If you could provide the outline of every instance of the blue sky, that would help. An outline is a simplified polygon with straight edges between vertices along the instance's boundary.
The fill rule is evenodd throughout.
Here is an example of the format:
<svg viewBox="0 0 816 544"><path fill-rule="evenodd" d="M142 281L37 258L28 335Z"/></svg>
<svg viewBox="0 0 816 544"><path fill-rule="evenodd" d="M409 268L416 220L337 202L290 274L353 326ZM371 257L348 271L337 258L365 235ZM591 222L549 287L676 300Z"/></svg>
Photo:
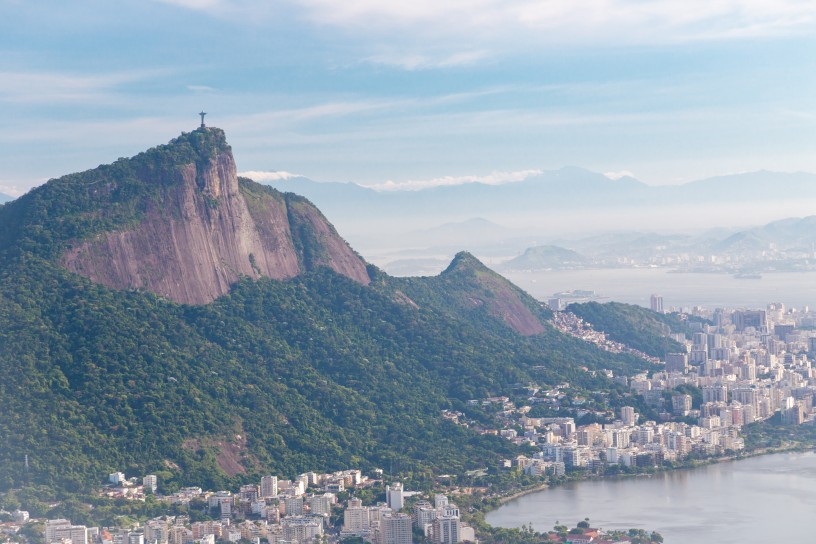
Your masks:
<svg viewBox="0 0 816 544"><path fill-rule="evenodd" d="M629 172L649 184L679 183L710 176L761 169L816 172L816 1L648 0L343 0L74 0L70 1L0 0L0 192L16 195L51 178L134 154L197 127L199 110L208 111L207 123L225 129L241 171L297 173L319 180L408 188L471 180L506 182L537 172L572 165L607 173Z"/></svg>

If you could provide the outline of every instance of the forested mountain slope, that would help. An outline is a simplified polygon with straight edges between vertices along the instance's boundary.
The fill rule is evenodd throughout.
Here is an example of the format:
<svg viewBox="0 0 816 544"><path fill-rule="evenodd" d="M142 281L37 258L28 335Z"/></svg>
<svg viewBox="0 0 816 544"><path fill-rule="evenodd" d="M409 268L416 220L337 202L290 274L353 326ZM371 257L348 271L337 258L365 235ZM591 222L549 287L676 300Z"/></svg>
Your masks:
<svg viewBox="0 0 816 544"><path fill-rule="evenodd" d="M615 388L604 375L581 369L607 368L631 373L647 363L624 355L612 355L553 331L538 303L469 255L460 253L446 272L435 278L392 278L361 261L308 201L244 181L216 190L211 178L191 174L191 169L228 180L230 168L213 159L208 137L216 136L216 155L229 152L212 128L198 144L190 134L133 158L56 180L0 208L0 454L0 490L28 484L45 484L68 490L88 489L116 469L134 475L157 472L165 489L187 484L219 489L270 472L291 475L308 470L385 467L395 471L461 472L517 452L508 441L447 422L439 413L448 408L465 410L469 399L506 393L516 383L569 381L578 390L596 391ZM187 222L208 227L196 235L205 257L236 276L211 302L195 304L161 288L177 280L207 287L196 261L187 266L184 255L199 259L198 249L152 241L144 232L179 234ZM270 250L263 265L255 251L244 254L223 241L226 235L244 236L257 248ZM292 273L275 274L270 267L276 252L294 251ZM146 274L142 286L112 283L106 270ZM252 274L235 267L228 253L249 263ZM118 249L138 247L139 259ZM273 216L268 210L276 206L287 213Z"/></svg>

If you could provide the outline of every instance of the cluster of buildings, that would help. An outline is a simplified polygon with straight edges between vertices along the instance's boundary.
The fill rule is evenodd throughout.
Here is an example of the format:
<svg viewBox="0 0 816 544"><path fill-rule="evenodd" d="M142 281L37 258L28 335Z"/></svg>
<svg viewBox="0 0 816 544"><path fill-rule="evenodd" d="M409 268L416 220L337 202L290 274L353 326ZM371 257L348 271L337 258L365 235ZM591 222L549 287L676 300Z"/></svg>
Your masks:
<svg viewBox="0 0 816 544"><path fill-rule="evenodd" d="M627 383L651 404L675 415L698 418L704 427L718 426L739 426L768 418L781 411L784 423L799 424L813 419L813 397L816 392L816 370L811 362L816 359L816 317L806 308L800 312L794 309L787 311L783 303L772 303L762 310L731 310L719 308L711 312L697 306L689 314L707 320L690 320L687 325L694 331L690 340L681 334L670 335L684 346L684 350L667 354L664 372L654 374L650 380L646 375L632 377ZM664 392L673 390L684 383L702 389L703 405L693 411L684 396L671 392L671 405L666 404ZM663 312L663 299L658 295L651 295L651 306L654 311ZM559 318L563 320L581 321L576 316ZM582 322L581 327L592 329Z"/></svg>
<svg viewBox="0 0 816 544"><path fill-rule="evenodd" d="M699 419L702 425L713 427L739 426L768 418L780 411L783 423L800 424L813 419L813 399L816 392L816 370L811 363L816 357L816 318L808 312L786 311L783 303L772 303L762 310L735 310L717 309L710 313L698 308L695 313L711 322L692 321L688 324L696 329L690 340L675 336L685 347L685 351L667 354L665 371L649 380L642 377L632 381L631 386L643 394L647 401L656 402L655 397L684 383L694 385L702 390L703 403L698 410L684 410L684 406L673 403L672 410Z"/></svg>
<svg viewBox="0 0 816 544"><path fill-rule="evenodd" d="M238 492L224 491L213 492L191 487L157 498L168 503L206 509L210 515L206 521L192 521L189 515L163 516L133 527L103 528L75 525L66 519L45 520L45 544L208 544L247 541L257 544L263 541L273 544L301 544L315 542L335 542L346 538L359 537L372 544L411 544L415 526L436 544L456 544L466 540L475 541L473 530L459 523L459 509L442 495L436 495L434 507L426 501L419 501L410 514L404 500L413 493L404 491L401 482L386 486L386 502L363 507L362 500L351 497L342 513L343 527L339 530L331 524L331 516L343 509L336 496L344 491L372 486L382 482L363 475L360 470L352 469L327 474L305 473L292 480L284 480L271 475L262 477L259 483L241 486ZM123 489L141 489L121 495L135 500L145 489L157 493L156 476L146 475L140 483L137 478L125 479L123 473L110 474L106 494ZM19 512L20 518L28 519L27 512Z"/></svg>
<svg viewBox="0 0 816 544"><path fill-rule="evenodd" d="M137 478L126 478L124 473L120 472L110 473L108 479L108 485L99 490L99 495L114 499L122 498L130 500L145 500L145 495L148 493L156 494L158 485L158 479L156 475L146 475L141 480Z"/></svg>
<svg viewBox="0 0 816 544"><path fill-rule="evenodd" d="M810 362L816 358L816 319L807 312L786 311L783 304L775 303L762 310L716 310L707 314L701 308L694 311L698 318L687 321L692 336L672 335L685 349L667 354L663 371L613 379L628 386L659 414L658 421L643 421L633 406L624 406L613 423L576 426L573 417L534 418L528 416L530 405L517 407L506 396L497 420L503 427L496 433L515 442L535 445L540 450L531 457L520 456L514 461L518 467L531 475L559 475L570 469L598 469L617 464L629 467L655 466L668 461L680 461L690 456L714 456L745 449L740 429L745 425L781 414L782 423L799 424L814 420L814 394L816 390L816 370ZM619 347L574 315L557 313L554 321L561 328L612 351L620 351ZM662 311L662 298L653 294L651 303L655 311ZM689 391L701 392L701 402L695 402ZM457 422L464 414L445 414ZM551 400L530 397L528 403ZM513 460L507 460L504 466L513 466ZM557 408L557 396L550 402Z"/></svg>
<svg viewBox="0 0 816 544"><path fill-rule="evenodd" d="M561 476L568 470L602 470L611 465L618 465L626 467L649 467L658 466L668 461L680 461L692 454L715 455L743 449L744 444L737 427L732 426L712 428L680 422L638 422L639 414L631 407L622 407L621 417L610 424L595 424L576 426L573 418L530 418L523 415L520 421L524 428L524 436L540 449L532 456L519 456L511 461L505 461L505 467L516 466L527 474L535 476Z"/></svg>
<svg viewBox="0 0 816 544"><path fill-rule="evenodd" d="M225 490L217 493L207 492L197 487L188 487L172 494L158 496L160 500L174 504L186 504L195 499L207 500L211 507L215 506L213 501L220 500L219 504L223 507L225 514L233 514L233 507L244 515L258 514L267 507L270 499L280 502L293 497L303 497L307 489L319 489L330 495L340 493L348 489L370 487L377 484L379 480L371 479L359 470L354 469L322 474L310 472L299 475L295 480L284 480L270 475L262 478L259 486L247 485L236 496ZM98 491L100 495L112 498L124 498L134 500L144 500L146 493L156 494L158 489L158 477L152 474L139 478L126 479L124 473L117 472L109 474L109 484Z"/></svg>
<svg viewBox="0 0 816 544"><path fill-rule="evenodd" d="M340 534L341 538L359 537L373 544L411 544L414 528L421 532L426 538L435 544L455 544L466 541L475 543L475 535L473 529L461 523L459 509L455 504L449 502L446 496L441 494L435 494L433 504L424 500L419 500L414 503L411 514L401 512L404 508L404 491L400 482L386 488L387 503L364 507L359 499L350 499L347 507L344 512L344 523Z"/></svg>
<svg viewBox="0 0 816 544"><path fill-rule="evenodd" d="M324 533L322 519L311 519L307 516L292 515L291 519L283 518L280 524L273 526L262 520L245 520L233 523L222 520L191 522L189 516L167 516L151 519L142 525L114 528L103 528L74 525L66 519L47 520L45 526L45 544L179 544L184 543L213 544L217 541L228 542L237 542L243 540L258 543L262 539L268 540L270 544L310 542Z"/></svg>
<svg viewBox="0 0 816 544"><path fill-rule="evenodd" d="M170 504L193 506L205 505L211 520L190 522L190 516L166 516L150 520L142 526L126 528L89 528L71 525L67 520L50 520L46 522L46 544L213 544L217 541L234 542L245 540L256 543L264 540L271 544L300 544L324 539L329 540L330 516L338 508L337 494L350 490L374 486L381 481L362 474L361 470L351 469L332 473L303 473L293 480L280 479L272 475L262 477L259 483L241 486L237 493L229 491L205 491L198 487L187 487L168 495L157 495L157 499ZM158 483L155 475L127 479L121 472L109 474L109 484L100 491L102 495L143 501L145 492L158 493Z"/></svg>

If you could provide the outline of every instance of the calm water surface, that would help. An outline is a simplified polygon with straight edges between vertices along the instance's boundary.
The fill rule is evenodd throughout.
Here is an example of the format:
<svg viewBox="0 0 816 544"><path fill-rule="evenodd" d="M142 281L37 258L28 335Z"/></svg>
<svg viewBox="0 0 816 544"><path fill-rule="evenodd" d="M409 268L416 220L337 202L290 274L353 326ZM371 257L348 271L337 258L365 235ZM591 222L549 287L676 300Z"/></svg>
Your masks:
<svg viewBox="0 0 816 544"><path fill-rule="evenodd" d="M728 544L798 542L816 542L814 535L816 516L816 454L812 453L777 454L636 478L572 483L521 497L511 501L487 515L487 522L495 526L511 528L530 523L539 531L550 530L558 521L571 526L588 516L593 527L608 529L640 528L659 531L669 544L700 543Z"/></svg>
<svg viewBox="0 0 816 544"><path fill-rule="evenodd" d="M656 293L664 296L664 308L701 306L712 309L718 307L740 307L763 308L770 302L783 302L789 307L800 308L805 305L816 308L816 272L764 273L761 279L737 279L729 274L672 273L665 269L609 269L537 272L505 272L504 276L535 297L546 301L553 293L577 289L593 291L611 300L649 307L649 295Z"/></svg>

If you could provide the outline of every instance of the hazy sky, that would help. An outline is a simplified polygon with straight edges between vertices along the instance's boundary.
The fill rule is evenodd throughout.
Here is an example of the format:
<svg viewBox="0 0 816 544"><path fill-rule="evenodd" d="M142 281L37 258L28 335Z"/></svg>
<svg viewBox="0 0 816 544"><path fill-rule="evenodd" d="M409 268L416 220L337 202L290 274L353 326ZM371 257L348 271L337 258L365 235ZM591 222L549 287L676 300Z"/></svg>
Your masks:
<svg viewBox="0 0 816 544"><path fill-rule="evenodd" d="M129 156L197 127L199 110L209 111L208 123L225 129L241 170L292 172L320 180L421 186L455 182L472 177L494 182L520 179L531 172L573 165L610 173L630 172L646 183L675 183L714 175L760 169L816 172L816 1L760 0L234 0L0 0L0 192L18 194L47 179Z"/></svg>

